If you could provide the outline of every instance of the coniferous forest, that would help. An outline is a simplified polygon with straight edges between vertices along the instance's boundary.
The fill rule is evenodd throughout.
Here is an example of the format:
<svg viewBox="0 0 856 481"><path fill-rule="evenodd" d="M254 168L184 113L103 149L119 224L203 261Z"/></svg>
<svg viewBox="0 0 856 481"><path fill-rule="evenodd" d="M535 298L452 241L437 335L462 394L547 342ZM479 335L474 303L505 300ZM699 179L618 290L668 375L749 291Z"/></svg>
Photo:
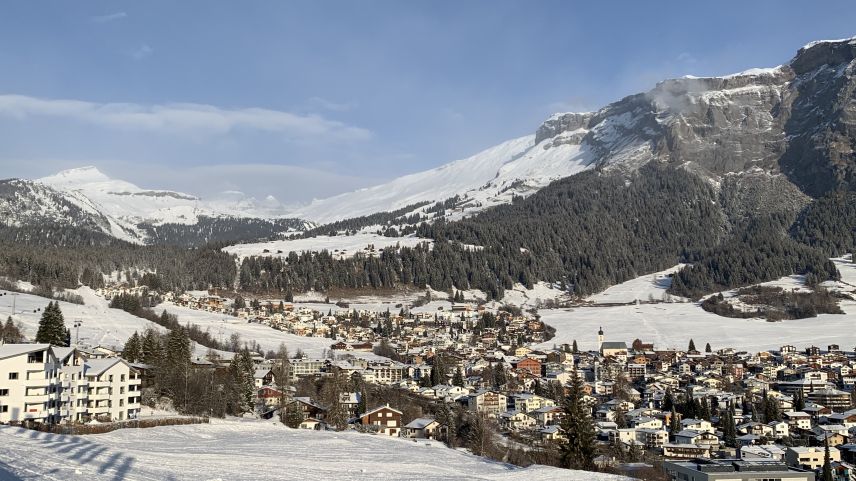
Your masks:
<svg viewBox="0 0 856 481"><path fill-rule="evenodd" d="M685 262L693 264L676 274L671 293L688 297L769 280L793 273L806 274L815 283L838 276L828 257L851 252L856 245L856 194L836 192L814 201L800 212L765 212L734 223L730 205L712 185L688 171L649 164L630 174L589 171L557 181L532 195L455 222L419 222L415 234L433 243L383 250L375 257L360 253L351 258L337 259L330 252L291 253L284 257L248 257L239 266L235 257L220 251L225 244L209 244L193 247L166 245L139 246L81 229L55 229L50 226L0 229L0 275L47 287L72 288L80 284L99 288L105 276L131 269L156 272L162 287L174 290L232 287L237 280L241 290L256 293L327 291L334 288L385 289L408 286L441 290L479 289L495 299L517 283L530 287L543 280L583 296L638 276ZM377 223L419 220L401 210L312 229L318 234ZM178 231L169 233L170 243L186 241Z"/></svg>

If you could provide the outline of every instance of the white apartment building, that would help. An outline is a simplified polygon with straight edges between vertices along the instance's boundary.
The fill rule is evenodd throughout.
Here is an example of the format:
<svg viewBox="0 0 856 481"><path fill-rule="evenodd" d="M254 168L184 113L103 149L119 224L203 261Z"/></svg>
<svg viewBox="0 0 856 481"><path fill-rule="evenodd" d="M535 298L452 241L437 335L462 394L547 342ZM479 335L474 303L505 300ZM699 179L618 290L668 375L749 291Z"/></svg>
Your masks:
<svg viewBox="0 0 856 481"><path fill-rule="evenodd" d="M140 374L121 358L87 359L75 348L55 347L45 344L0 344L0 423L22 423L26 422L43 423L83 422L93 419L116 421L136 418L140 412L141 382Z"/></svg>
<svg viewBox="0 0 856 481"><path fill-rule="evenodd" d="M58 363L50 344L6 344L0 346L0 423L23 422L53 423L61 420L59 406Z"/></svg>
<svg viewBox="0 0 856 481"><path fill-rule="evenodd" d="M92 359L85 363L85 375L89 390L87 401L87 413L90 418L118 421L136 418L140 411L141 389L141 379L137 371L132 369L126 361L120 358Z"/></svg>

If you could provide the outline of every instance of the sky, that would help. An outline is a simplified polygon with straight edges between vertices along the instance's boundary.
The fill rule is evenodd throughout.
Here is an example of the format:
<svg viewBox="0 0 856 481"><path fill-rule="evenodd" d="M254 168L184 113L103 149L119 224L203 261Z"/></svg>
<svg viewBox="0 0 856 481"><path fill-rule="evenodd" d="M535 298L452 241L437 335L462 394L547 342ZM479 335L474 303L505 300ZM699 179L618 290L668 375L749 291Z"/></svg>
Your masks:
<svg viewBox="0 0 856 481"><path fill-rule="evenodd" d="M796 1L644 2L507 1L495 0L437 1L157 1L135 2L118 0L73 2L4 2L0 9L0 177L40 178L66 168L93 165L109 175L149 188L170 189L211 197L234 189L258 198L272 195L285 204L295 204L365 187L462 158L509 139L531 134L553 112L595 110L624 96L649 89L660 79L685 75L717 75L786 63L802 45L813 40L856 36L856 10L850 1L809 2Z"/></svg>

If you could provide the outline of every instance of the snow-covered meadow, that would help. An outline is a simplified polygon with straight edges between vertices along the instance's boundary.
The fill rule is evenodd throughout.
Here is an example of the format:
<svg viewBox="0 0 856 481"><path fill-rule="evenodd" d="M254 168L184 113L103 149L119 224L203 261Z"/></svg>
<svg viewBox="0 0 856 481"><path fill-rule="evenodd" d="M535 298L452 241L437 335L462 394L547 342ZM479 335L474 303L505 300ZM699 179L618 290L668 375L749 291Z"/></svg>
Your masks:
<svg viewBox="0 0 856 481"><path fill-rule="evenodd" d="M769 322L762 319L739 319L723 317L704 311L697 303L685 302L631 305L608 307L582 307L539 311L544 322L556 328L556 337L540 345L546 347L576 341L581 349L597 349L597 331L603 326L606 341L626 341L628 344L637 338L647 342L653 342L658 349L671 347L685 349L691 337L699 347L709 342L713 349L728 347L751 351L775 349L787 344L803 347L814 345L823 348L830 344L839 344L842 348L851 349L856 345L856 301L844 300L840 305L845 314L822 314L815 318ZM843 279L833 287L856 292L856 265L844 259L834 259ZM653 282L650 274L612 288L619 296L609 296L610 300L621 299L625 302L638 298L632 292L632 285L644 286ZM798 279L788 277L767 284L791 288L796 287ZM640 287L642 294L648 288Z"/></svg>
<svg viewBox="0 0 856 481"><path fill-rule="evenodd" d="M336 258L342 258L353 257L358 251L367 255L371 253L366 246L374 245L376 255L382 249L399 246L404 247L413 247L424 242L432 243L430 239L414 237L387 237L367 232L359 232L355 235L319 236L305 239L285 240L278 240L258 243L236 244L222 249L227 253L236 255L240 258L251 256L274 256L285 257L291 252L319 252L326 250Z"/></svg>
<svg viewBox="0 0 856 481"><path fill-rule="evenodd" d="M450 480L543 481L555 479L595 481L616 481L627 478L604 474L562 470L541 466L519 468L448 448L440 443L408 440L348 432L337 433L289 429L278 423L246 420L212 420L212 424L120 430L105 434L80 437L48 434L11 427L0 426L0 480L40 479L61 481L120 480L134 481L153 480L193 480L204 481L227 480L299 480L304 481L353 480Z"/></svg>

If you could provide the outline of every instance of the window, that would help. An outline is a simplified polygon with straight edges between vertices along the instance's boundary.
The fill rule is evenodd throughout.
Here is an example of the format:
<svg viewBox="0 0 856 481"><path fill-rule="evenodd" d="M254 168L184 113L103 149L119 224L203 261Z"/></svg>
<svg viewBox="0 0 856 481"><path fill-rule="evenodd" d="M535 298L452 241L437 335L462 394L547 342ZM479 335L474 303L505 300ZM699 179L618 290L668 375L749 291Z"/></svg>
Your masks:
<svg viewBox="0 0 856 481"><path fill-rule="evenodd" d="M30 363L43 363L44 361L44 351L38 351L40 352L29 353L28 355L27 362Z"/></svg>
<svg viewBox="0 0 856 481"><path fill-rule="evenodd" d="M0 406L0 413L7 413L8 411L9 406Z"/></svg>
<svg viewBox="0 0 856 481"><path fill-rule="evenodd" d="M0 396L8 396L9 390L7 389L0 389Z"/></svg>
<svg viewBox="0 0 856 481"><path fill-rule="evenodd" d="M18 373L16 372L10 372L8 376L8 379L11 380L18 380Z"/></svg>

